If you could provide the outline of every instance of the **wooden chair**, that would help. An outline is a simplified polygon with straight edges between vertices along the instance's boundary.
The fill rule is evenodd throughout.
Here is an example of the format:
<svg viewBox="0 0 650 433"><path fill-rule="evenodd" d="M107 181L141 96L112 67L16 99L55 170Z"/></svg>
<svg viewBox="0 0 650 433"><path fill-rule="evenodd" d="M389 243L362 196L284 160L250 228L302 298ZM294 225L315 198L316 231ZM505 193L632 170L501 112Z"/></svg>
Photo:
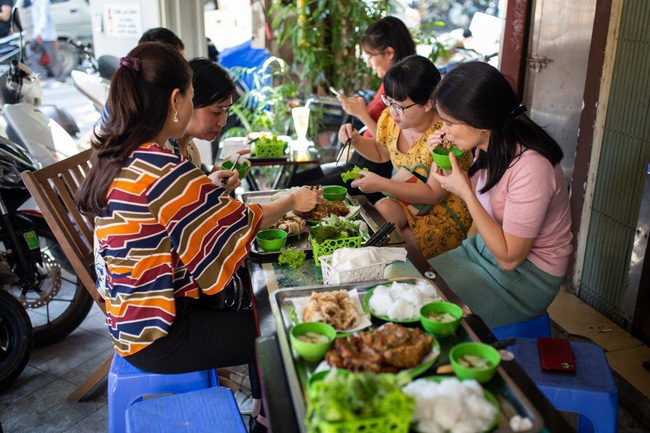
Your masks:
<svg viewBox="0 0 650 433"><path fill-rule="evenodd" d="M101 309L105 312L104 300L96 290L95 279L93 244L94 222L93 218L80 212L75 203L74 197L83 180L91 167L90 161L91 151L90 149L34 172L23 172L21 177L23 181L38 205L45 219L73 268L90 294ZM68 397L68 401L78 401L100 382L108 373L113 356L111 356L76 389Z"/></svg>
<svg viewBox="0 0 650 433"><path fill-rule="evenodd" d="M94 237L94 219L78 210L74 198L79 187L91 167L90 158L92 150L90 149L34 172L23 172L21 176L23 181L38 205L45 219L71 264L87 290L105 314L105 301L96 290L96 280L93 245ZM113 355L110 355L107 360L68 396L67 400L77 402L83 397L108 375ZM234 391L242 388L227 377L220 377L218 382ZM228 370L223 368L224 375Z"/></svg>

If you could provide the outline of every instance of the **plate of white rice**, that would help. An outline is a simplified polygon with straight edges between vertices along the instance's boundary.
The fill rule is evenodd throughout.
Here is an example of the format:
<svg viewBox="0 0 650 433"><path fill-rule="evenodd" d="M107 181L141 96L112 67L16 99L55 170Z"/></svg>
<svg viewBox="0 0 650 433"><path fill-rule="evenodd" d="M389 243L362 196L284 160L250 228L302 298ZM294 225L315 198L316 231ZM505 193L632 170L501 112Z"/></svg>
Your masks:
<svg viewBox="0 0 650 433"><path fill-rule="evenodd" d="M438 376L431 376L416 380L403 387L401 391L415 399L416 404L412 420L413 430L421 433L454 432L479 433L491 431L497 424L500 410L498 402L494 395L485 389L475 380L460 380L454 377Z"/></svg>
<svg viewBox="0 0 650 433"><path fill-rule="evenodd" d="M374 316L382 320L398 323L414 323L420 320L419 316L421 307L429 303L442 301L436 290L432 285L425 281L419 281L415 284L396 281L395 282L377 286L367 292L364 297L363 303L365 308Z"/></svg>

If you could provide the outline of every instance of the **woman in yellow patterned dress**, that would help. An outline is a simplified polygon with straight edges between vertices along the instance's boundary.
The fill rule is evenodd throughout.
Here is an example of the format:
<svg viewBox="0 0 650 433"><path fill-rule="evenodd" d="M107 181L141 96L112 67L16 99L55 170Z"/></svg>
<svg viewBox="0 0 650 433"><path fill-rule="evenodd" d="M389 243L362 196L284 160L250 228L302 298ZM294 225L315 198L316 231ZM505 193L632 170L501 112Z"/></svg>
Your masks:
<svg viewBox="0 0 650 433"><path fill-rule="evenodd" d="M389 197L377 202L376 207L386 220L393 223L406 243L420 248L426 258L431 258L459 246L466 236L472 220L465 203L456 196L447 192L434 177L429 175L434 161L427 145L427 137L442 127L442 122L435 109L431 96L440 79L440 74L429 60L421 56L410 56L398 63L385 74L384 81L385 94L382 98L387 107L378 120L376 138L361 137L349 124L343 125L339 132L339 139L344 142L351 138L351 144L363 157L376 162L391 161L397 172L390 180L368 171L360 171L360 177L351 184L365 193L382 192ZM471 152L465 152L461 161L461 168L468 170L472 162Z"/></svg>

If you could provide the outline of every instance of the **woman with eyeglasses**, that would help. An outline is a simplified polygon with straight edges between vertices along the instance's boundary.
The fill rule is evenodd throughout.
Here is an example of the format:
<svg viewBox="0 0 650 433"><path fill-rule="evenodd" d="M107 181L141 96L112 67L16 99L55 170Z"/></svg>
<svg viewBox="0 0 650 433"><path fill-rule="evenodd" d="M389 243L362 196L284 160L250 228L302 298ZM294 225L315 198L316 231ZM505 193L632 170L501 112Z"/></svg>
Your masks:
<svg viewBox="0 0 650 433"><path fill-rule="evenodd" d="M545 312L557 293L567 268L572 246L571 222L567 184L560 162L564 154L558 144L525 114L526 108L520 103L507 80L496 68L480 61L460 65L443 79L434 95L439 115L443 120L442 134L462 150L478 149L476 160L468 172L460 170L454 156L450 155L452 171L444 173L437 171L432 176L445 188L459 197L466 203L479 233L464 241L461 247L432 259L430 263L469 307L491 327L498 327L540 316ZM429 139L432 149L441 143L440 134L435 134Z"/></svg>
<svg viewBox="0 0 650 433"><path fill-rule="evenodd" d="M394 64L407 57L416 53L414 41L408 29L402 21L396 17L388 16L373 23L368 26L361 41L362 53L367 66L381 79ZM391 163L378 163L365 158L357 152L342 152L341 160L299 173L291 180L294 186L319 184L324 185L345 185L339 175L357 166L386 177L390 176L392 169ZM384 86L382 82L371 102L367 104L365 99L357 94L350 97L340 95L336 96L342 103L342 108L346 113L359 119L367 129L361 134L365 137L374 137L377 127L377 121L384 110L385 106L381 98L384 93ZM374 202L382 198L381 194L367 194L370 200ZM358 191L349 191L353 194L358 194Z"/></svg>
<svg viewBox="0 0 650 433"><path fill-rule="evenodd" d="M343 125L339 132L339 139L344 142L350 139L355 150L370 161L381 162L390 161L397 172L393 178L384 177L370 171L360 171L361 177L351 184L365 193L382 192L389 197L379 201L376 206L386 220L393 223L404 240L412 246L420 248L425 257L430 258L459 246L465 238L472 221L466 206L457 196L443 189L438 181L430 175L434 157L427 146L427 138L442 127L442 122L436 111L432 97L434 91L440 80L440 74L434 65L426 58L415 55L402 60L389 70L384 77L385 94L381 97L385 108L378 122L375 138L362 136L349 124ZM471 152L465 152L460 162L461 167L467 170L472 162Z"/></svg>

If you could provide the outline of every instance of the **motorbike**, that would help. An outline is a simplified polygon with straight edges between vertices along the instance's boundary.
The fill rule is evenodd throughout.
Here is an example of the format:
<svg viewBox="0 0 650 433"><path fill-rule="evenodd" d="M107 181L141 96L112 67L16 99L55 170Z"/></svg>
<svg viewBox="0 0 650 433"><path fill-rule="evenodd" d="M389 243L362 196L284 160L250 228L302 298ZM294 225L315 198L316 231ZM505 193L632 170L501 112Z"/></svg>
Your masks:
<svg viewBox="0 0 650 433"><path fill-rule="evenodd" d="M78 147L72 137L78 133L79 129L75 121L65 110L53 105L42 105L42 92L39 77L22 62L23 56L23 40L20 35L20 48L18 58L12 58L7 69L0 76L0 101L2 105L2 113L7 122L6 134L9 139L27 149L45 166L55 161L69 157L85 149ZM12 15L13 25L18 34L22 35L22 28L18 9L14 8Z"/></svg>
<svg viewBox="0 0 650 433"><path fill-rule="evenodd" d="M84 70L75 70L71 72L71 76L73 83L78 90L91 101L94 107L99 113L103 112L108 96L110 80L119 66L119 61L116 57L108 55L102 56L95 58L94 53L90 47L70 41L71 45L75 47L81 54L84 59L87 66Z"/></svg>
<svg viewBox="0 0 650 433"><path fill-rule="evenodd" d="M81 146L77 145L69 132L76 133L80 131L71 116L61 109L55 106L41 105L42 92L38 78L26 65L13 60L9 69L0 76L0 93L2 105L2 115L6 121L6 136L32 154L43 166L47 166L55 162L72 156L85 149Z"/></svg>
<svg viewBox="0 0 650 433"><path fill-rule="evenodd" d="M21 40L25 35L21 32L17 32L4 37L0 38L0 65L9 64L11 60L15 58L19 58L23 54Z"/></svg>
<svg viewBox="0 0 650 433"><path fill-rule="evenodd" d="M35 171L41 166L27 150L5 138L0 136L0 265L13 280L2 285L0 292L8 293L18 300L29 316L33 329L33 337L36 344L50 344L63 338L79 326L87 315L93 304L93 300L72 268L59 244L40 213L34 204L29 192L21 180L20 173L26 170ZM3 339L0 335L0 346Z"/></svg>
<svg viewBox="0 0 650 433"><path fill-rule="evenodd" d="M20 374L27 364L33 345L32 325L28 315L17 299L6 291L0 290L0 392L7 388ZM14 273L4 264L0 264L0 285L15 284L18 280Z"/></svg>

